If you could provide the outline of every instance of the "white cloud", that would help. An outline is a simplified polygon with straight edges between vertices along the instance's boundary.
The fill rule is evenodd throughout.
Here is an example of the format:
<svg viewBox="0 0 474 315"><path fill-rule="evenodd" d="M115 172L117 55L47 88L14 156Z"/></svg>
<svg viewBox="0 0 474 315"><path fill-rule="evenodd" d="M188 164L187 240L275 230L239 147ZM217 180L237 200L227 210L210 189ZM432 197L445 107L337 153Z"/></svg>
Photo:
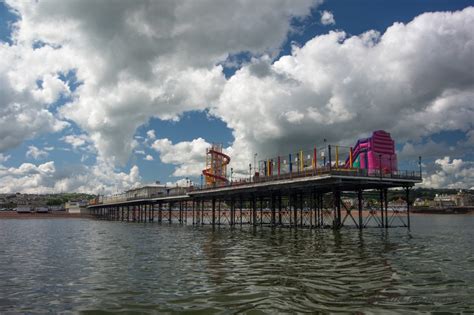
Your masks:
<svg viewBox="0 0 474 315"><path fill-rule="evenodd" d="M45 151L36 147L37 146L29 146L27 151L26 153L26 157L28 158L32 158L36 160L42 159L46 158L49 154Z"/></svg>
<svg viewBox="0 0 474 315"><path fill-rule="evenodd" d="M8 161L11 156L9 155L5 155L1 153L0 154L0 165L5 162Z"/></svg>
<svg viewBox="0 0 474 315"><path fill-rule="evenodd" d="M77 80L82 83L72 95L72 102L60 108L61 117L72 120L89 134L101 158L116 163L124 163L134 148L133 136L137 127L144 124L152 117L175 120L185 111L205 109L217 101L225 82L222 67L217 64L226 60L228 56L244 51L256 55L267 53L275 54L285 40L293 18L306 17L319 0L264 0L256 2L236 1L211 1L123 2L114 4L113 8L100 2L64 1L30 2L7 1L21 17L16 25L13 38L15 47L30 48L37 40L50 44L39 50L52 51L50 55L59 55L57 59L47 59L41 61L53 79L46 77L43 81L50 92L36 93L38 99L49 102L59 93L68 93L55 79L55 71L76 70ZM25 52L14 53L9 49L14 58L21 58ZM31 75L33 84L38 76Z"/></svg>
<svg viewBox="0 0 474 315"><path fill-rule="evenodd" d="M88 175L101 169L124 187L131 185L132 174L117 175L111 165L124 162L139 145L133 134L152 117L177 121L184 111L210 109L212 115L222 119L233 132L235 143L225 151L231 155L233 168L244 173L255 152L261 157L308 147L323 141L351 143L374 129L387 129L399 141L412 140L411 145L403 148L402 154L414 155L420 139L445 130L461 130L469 134L464 146L473 141L474 91L474 32L474 7L459 12L425 13L407 24L395 23L382 34L374 31L351 37L341 31L315 37L300 47L293 47L292 54L273 61L291 28L291 19L306 17L320 1L290 0L247 2L181 1L141 3L123 2L113 5L72 0L35 2L7 1L21 17L16 25L12 44L0 44L0 153L43 133L60 131L69 125L65 120L73 120L85 134L65 136L61 139L76 149L87 148L93 143L99 155L99 164L79 172L84 180L61 178L62 188L88 189L87 180L96 185L105 182L110 189L112 183L104 178L96 180ZM204 166L205 148L209 145L203 138L173 144L169 139L158 139L152 144L163 162L176 165L175 176L198 175ZM227 81L220 67L240 52L246 52L255 57ZM73 70L80 85L74 92L61 78ZM55 111L50 107L62 96L70 98L71 102ZM32 44L39 40L47 45L32 50ZM150 143L156 136L146 133Z"/></svg>
<svg viewBox="0 0 474 315"><path fill-rule="evenodd" d="M23 163L17 168L0 168L0 193L13 193L17 192L44 193L49 192L44 188L47 186L53 185L53 175L56 170L53 162L51 161L37 166L30 163Z"/></svg>
<svg viewBox="0 0 474 315"><path fill-rule="evenodd" d="M62 136L60 140L65 142L66 143L71 145L74 150L81 149L83 149L87 151L92 152L94 151L94 148L90 145L91 141L91 139L85 134L81 134L77 135L72 135Z"/></svg>
<svg viewBox="0 0 474 315"><path fill-rule="evenodd" d="M332 12L326 10L321 12L321 20L320 20L323 25L334 25L335 23L335 21L334 16Z"/></svg>
<svg viewBox="0 0 474 315"><path fill-rule="evenodd" d="M147 135L147 139L153 140L156 139L155 131L153 130L148 130L146 134Z"/></svg>
<svg viewBox="0 0 474 315"><path fill-rule="evenodd" d="M194 184L191 180L184 178L180 179L176 180L178 181L172 182L168 182L167 181L166 186L171 187L189 187L193 185Z"/></svg>
<svg viewBox="0 0 474 315"><path fill-rule="evenodd" d="M145 151L143 150L135 150L135 152L134 150L135 154L141 155L145 155Z"/></svg>
<svg viewBox="0 0 474 315"><path fill-rule="evenodd" d="M34 50L24 45L11 45L0 42L0 152L13 148L27 139L31 139L44 133L61 131L70 124L59 119L49 110L49 106L57 100L62 95L69 95L69 87L59 79L60 74L65 72L71 65L58 51L49 47L45 47ZM41 82L40 87L37 82Z"/></svg>
<svg viewBox="0 0 474 315"><path fill-rule="evenodd" d="M191 141L185 141L174 144L168 139L157 139L152 145L152 148L160 154L160 160L164 163L172 164L177 166L172 176L199 176L205 167L205 163L206 149L211 145L201 138L198 138Z"/></svg>
<svg viewBox="0 0 474 315"><path fill-rule="evenodd" d="M153 156L149 155L146 155L145 159L144 157L144 160L149 161L153 161L154 160Z"/></svg>
<svg viewBox="0 0 474 315"><path fill-rule="evenodd" d="M444 158L435 160L435 171L431 174L425 177L422 185L426 187L439 188L451 188L474 189L474 178L472 175L474 172L474 162L464 161L461 159L452 159L446 155Z"/></svg>
<svg viewBox="0 0 474 315"><path fill-rule="evenodd" d="M301 47L293 47L292 55L284 56L274 62L268 56L256 59L236 72L227 82L218 104L212 108L211 113L223 119L232 130L235 140L232 147L237 157L233 157L233 161L252 161L253 153L258 152L260 156L271 156L322 144L324 138L333 143L338 142L350 145L373 130L386 129L399 143L408 140L416 141L445 130L459 130L467 132L473 129L474 106L474 34L471 29L474 24L474 7L459 12L427 13L417 17L408 24L396 23L381 34L371 31L358 36L349 37L343 32L332 32L314 38ZM245 170L247 164L241 163L238 169Z"/></svg>
<svg viewBox="0 0 474 315"><path fill-rule="evenodd" d="M403 145L402 150L398 154L399 160L415 160L420 156L424 159L432 159L443 155L448 153L458 155L462 152L462 146L458 145L450 145L444 142L440 142L440 143L430 140L425 143L416 143L408 142Z"/></svg>
<svg viewBox="0 0 474 315"><path fill-rule="evenodd" d="M128 173L114 171L109 165L100 161L95 165L90 167L84 166L69 168L60 170L55 167L54 161L50 161L45 163L37 165L26 163L21 164L18 168L10 167L11 168L0 167L0 193L13 193L17 192L30 193L45 193L76 192L109 194L139 186L141 181L138 166L133 166Z"/></svg>

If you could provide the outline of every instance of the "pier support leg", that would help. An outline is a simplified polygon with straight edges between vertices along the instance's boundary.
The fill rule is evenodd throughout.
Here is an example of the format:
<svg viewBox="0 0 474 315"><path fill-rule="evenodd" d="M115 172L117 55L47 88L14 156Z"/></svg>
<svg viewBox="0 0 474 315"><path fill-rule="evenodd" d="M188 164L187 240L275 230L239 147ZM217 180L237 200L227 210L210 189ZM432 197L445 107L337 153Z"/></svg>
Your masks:
<svg viewBox="0 0 474 315"><path fill-rule="evenodd" d="M230 224L232 227L235 223L235 201L233 197L232 196L230 203Z"/></svg>
<svg viewBox="0 0 474 315"><path fill-rule="evenodd" d="M242 226L243 222L243 199L241 195L240 197L240 226Z"/></svg>
<svg viewBox="0 0 474 315"><path fill-rule="evenodd" d="M162 204L160 201L158 205L159 206L158 209L158 222L161 223L162 223Z"/></svg>
<svg viewBox="0 0 474 315"><path fill-rule="evenodd" d="M172 222L172 202L169 202L168 205L168 211L169 209L168 213L169 211L168 216L169 214L168 223L171 224Z"/></svg>
<svg viewBox="0 0 474 315"><path fill-rule="evenodd" d="M341 210L340 197L340 193L339 189L334 189L333 191L334 211L334 217L333 228L335 228L337 229L341 227Z"/></svg>
<svg viewBox="0 0 474 315"><path fill-rule="evenodd" d="M192 225L195 225L195 201L193 198L192 203Z"/></svg>
<svg viewBox="0 0 474 315"><path fill-rule="evenodd" d="M255 193L252 197L252 223L255 227L257 224L257 203Z"/></svg>
<svg viewBox="0 0 474 315"><path fill-rule="evenodd" d="M186 224L187 225L188 220L189 208L188 201L186 201L185 204L185 210L184 215L185 213L184 221Z"/></svg>
<svg viewBox="0 0 474 315"><path fill-rule="evenodd" d="M381 221L382 229L385 225L384 220L384 208L383 195L383 191L381 188L379 192L380 194L380 203L381 217Z"/></svg>
<svg viewBox="0 0 474 315"><path fill-rule="evenodd" d="M320 223L321 227L324 227L324 194L321 193L319 196L319 207L320 219Z"/></svg>
<svg viewBox="0 0 474 315"><path fill-rule="evenodd" d="M388 193L387 189L384 189L383 192L384 201L385 219L385 228L387 228L389 227L388 212Z"/></svg>
<svg viewBox="0 0 474 315"><path fill-rule="evenodd" d="M362 191L360 188L358 191L358 215L359 229L362 229L363 227L362 209Z"/></svg>
<svg viewBox="0 0 474 315"><path fill-rule="evenodd" d="M282 198L281 193L279 193L278 198L278 216L279 214L278 222L281 227L282 223Z"/></svg>
<svg viewBox="0 0 474 315"><path fill-rule="evenodd" d="M216 206L215 208L216 201L214 197L212 200L212 225L214 226L216 222Z"/></svg>
<svg viewBox="0 0 474 315"><path fill-rule="evenodd" d="M303 227L304 223L304 194L302 191L300 194L300 226Z"/></svg>
<svg viewBox="0 0 474 315"><path fill-rule="evenodd" d="M275 196L272 192L271 199L271 225L274 226L276 225L276 213Z"/></svg>
<svg viewBox="0 0 474 315"><path fill-rule="evenodd" d="M218 216L217 220L218 225L221 225L221 199L219 199L218 202Z"/></svg>
<svg viewBox="0 0 474 315"><path fill-rule="evenodd" d="M292 207L293 209L293 225L296 227L294 228L298 227L298 215L297 206L296 206L298 203L298 195L291 196L291 193L290 196L291 200L290 205L290 212Z"/></svg>
<svg viewBox="0 0 474 315"><path fill-rule="evenodd" d="M407 217L407 226L409 231L410 229L410 187L406 187L405 189L406 191L406 195Z"/></svg>
<svg viewBox="0 0 474 315"><path fill-rule="evenodd" d="M204 204L205 204L204 200L205 199L201 200L201 225L205 224L204 223Z"/></svg>

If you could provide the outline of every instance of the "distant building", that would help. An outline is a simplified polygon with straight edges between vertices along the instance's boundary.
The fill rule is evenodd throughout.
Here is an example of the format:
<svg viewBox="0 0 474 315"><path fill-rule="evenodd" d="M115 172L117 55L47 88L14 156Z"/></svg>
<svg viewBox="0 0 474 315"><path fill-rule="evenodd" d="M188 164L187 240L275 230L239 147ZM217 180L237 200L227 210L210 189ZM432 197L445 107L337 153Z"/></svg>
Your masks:
<svg viewBox="0 0 474 315"><path fill-rule="evenodd" d="M456 205L455 199L455 195L448 195L444 194L440 195L437 194L434 198L431 206L438 208L446 208L455 207Z"/></svg>
<svg viewBox="0 0 474 315"><path fill-rule="evenodd" d="M461 207L474 206L474 195L464 192L461 190L453 197L455 204L456 202L456 206Z"/></svg>
<svg viewBox="0 0 474 315"><path fill-rule="evenodd" d="M430 201L428 199L416 198L413 204L413 206L418 207L428 207L430 205Z"/></svg>
<svg viewBox="0 0 474 315"><path fill-rule="evenodd" d="M474 206L474 196L471 194L461 190L456 194L448 195L444 194L440 195L436 195L431 204L431 206L441 208L464 207Z"/></svg>
<svg viewBox="0 0 474 315"><path fill-rule="evenodd" d="M65 204L65 209L68 213L79 214L88 214L89 212L89 210L87 208L88 202L86 201L81 201L83 200L79 201L70 201Z"/></svg>
<svg viewBox="0 0 474 315"><path fill-rule="evenodd" d="M163 197L169 196L186 194L189 188L185 187L174 186L160 185L148 185L150 186L145 186L129 190L125 192L125 196L126 200L143 199Z"/></svg>
<svg viewBox="0 0 474 315"><path fill-rule="evenodd" d="M169 188L166 187L166 185L151 185L149 186L145 186L129 190L125 192L125 197L127 200L140 199L152 198L157 197L166 196Z"/></svg>

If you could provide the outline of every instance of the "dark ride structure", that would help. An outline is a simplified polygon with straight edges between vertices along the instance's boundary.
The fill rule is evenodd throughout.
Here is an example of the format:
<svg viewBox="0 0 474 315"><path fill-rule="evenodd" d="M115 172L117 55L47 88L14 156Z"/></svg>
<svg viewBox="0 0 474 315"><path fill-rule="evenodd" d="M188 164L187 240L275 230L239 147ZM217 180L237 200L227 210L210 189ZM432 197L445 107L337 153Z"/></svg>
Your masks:
<svg viewBox="0 0 474 315"><path fill-rule="evenodd" d="M192 186L161 195L142 197L121 197L96 199L89 205L90 213L100 219L134 222L153 222L219 226L223 225L236 226L244 225L301 228L330 228L353 227L361 229L371 227L387 228L392 227L403 227L410 228L410 190L417 183L421 183L421 157L418 162L420 168L416 171L402 171L398 169L397 158L393 141L388 133L380 130L374 132L370 138L360 139L354 147L333 146L329 145L260 161L258 167L258 172L238 180L228 179L226 168L231 158L222 152L222 146L214 145L207 151L207 163L202 175L206 177L206 184L199 187ZM403 197L395 204L387 199L389 190L396 190L398 194L403 191Z"/></svg>

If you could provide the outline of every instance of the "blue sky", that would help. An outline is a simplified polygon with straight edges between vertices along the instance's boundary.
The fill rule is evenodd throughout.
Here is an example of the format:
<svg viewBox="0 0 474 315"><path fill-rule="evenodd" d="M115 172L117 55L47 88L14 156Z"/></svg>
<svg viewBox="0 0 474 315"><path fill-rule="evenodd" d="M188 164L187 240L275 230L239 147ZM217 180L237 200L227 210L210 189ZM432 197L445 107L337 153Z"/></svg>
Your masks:
<svg viewBox="0 0 474 315"><path fill-rule="evenodd" d="M22 5L11 9L5 2L0 2L0 40L6 48L1 53L7 54L8 49L13 50L28 41L35 40L33 48L44 49L43 45L37 45L38 41L48 43L56 47L52 53L60 53L68 48L73 51L76 47L79 56L81 45L93 45L96 54L112 69L123 67L123 71L117 73L117 78L107 67L98 77L111 81L102 87L91 85L86 68L86 60L94 57L94 52L83 60L79 57L77 63L73 66L66 65L68 56L61 60L61 66L50 65L51 68L68 69L65 73L55 70L50 73L57 74L58 82L64 82L68 92L56 92L63 88L56 84L54 90L58 95L52 103L37 107L49 112L55 121L65 122L68 126L47 128L43 125L32 131L26 131L19 143L4 145L2 149L0 163L5 168L19 169L23 163L31 163L36 166L53 161L56 173L62 173L60 179L67 183L64 189L83 190L90 186L85 183L74 185L69 177L79 176L83 167L87 167L92 174L106 165L113 174L112 179L126 183L118 186L109 183L103 184L124 189L133 184L132 168L136 165L140 174L138 181L145 183L156 181L173 182L183 177L183 172L178 169L196 169L199 158L192 150L198 145L192 141L201 138L208 143L215 142L222 143L236 154L236 162L242 165L248 165L250 153L256 151L260 154L286 154L286 152L277 152L288 142L288 150L292 149L291 144L308 147L318 144L323 136L315 126L314 133L319 135L311 137L312 130L310 124L300 125L304 118L293 119L295 111L286 111L288 120L269 127L273 135L267 135L265 128L255 136L244 129L245 117L241 120L233 119L238 114L226 115L228 103L222 105L223 95L243 84L240 80L258 80L259 75L254 75L253 69L259 66L273 73L278 67L273 63L286 56L297 57L292 55L292 45L303 48L308 43L319 36L323 37L334 31L344 31L347 38L357 36L370 30L376 30L383 36L387 28L398 22L406 24L421 14L428 12L464 10L472 1L435 1L418 0L388 1L327 1L321 4L297 5L283 8L294 14L286 23L271 21L267 23L275 23L275 34L281 26L280 35L276 34L274 40L265 28L262 33L267 32L262 44L254 41L245 42L242 38L249 35L241 32L242 25L225 25L229 37L233 36L233 30L237 27L235 38L220 47L220 41L204 36L200 43L194 44L192 38L179 39L178 44L163 43L154 47L154 43L146 42L141 51L136 47L126 54L120 55L112 48L118 43L100 45L102 39L93 37L91 29L80 29L81 38L72 36L71 41L66 40L70 34L54 35L40 27L35 31L27 27L43 21L42 17L50 14L72 19L88 21L94 26L93 8L71 5L75 11L60 11L38 5L35 13L28 13ZM461 159L464 164L458 171L471 169L474 156L470 142L474 137L471 124L459 121L459 130L456 126L457 122L455 117L452 123L446 128L429 127L427 131L415 133L411 136L406 127L396 126L387 130L403 139L397 142L397 151L406 153L406 159L401 161L401 167L412 167L416 158L410 151L407 143L419 149L424 158L428 175L438 175L427 182L433 186L448 185L471 187L472 180L461 180L449 171L454 159ZM133 80L136 76L138 81L155 95L154 84L164 91L164 101L151 101L149 105L141 105L141 94L130 103L118 99L116 104L109 100L117 100L112 96L121 90L118 77L125 73ZM330 132L326 137L335 142L344 143L356 142L358 136L369 134L378 124L366 128L360 127L351 135L351 130L345 131L343 136L333 136ZM8 188L12 191L17 190L34 191L34 184L22 185L30 175L16 179L18 184ZM453 89L440 87L439 91L428 90L427 94L439 93L438 98L434 98L426 102L442 102L445 95L451 93ZM146 68L153 63L156 68L164 67L162 72L154 72L151 78L140 62L140 58L150 58ZM98 124L86 113L104 108L101 115L110 115ZM170 72L163 66L168 64L158 62L160 55L169 63L183 64L182 68ZM195 55L188 55L182 60L175 61L186 46L197 48ZM11 27L19 20L19 16L23 16L24 24L19 24L20 33L15 42ZM320 19L324 11L331 12L336 22L324 25ZM473 83L469 77L460 84L469 99ZM92 100L101 98L106 89L115 90L104 97L105 101L93 105L84 101L88 96ZM96 25L110 23L116 32L120 28L108 17L98 14L100 22ZM49 181L41 179L38 185L44 185L38 191L58 190ZM127 132L120 127L125 125L127 114L134 119L134 126ZM73 136L76 142L81 134L86 140L76 146L65 140L68 135ZM294 130L286 134L279 131L290 123L294 123ZM153 146L154 141L167 139L174 145L181 144L181 147L164 146L164 140ZM16 49L17 59L27 60L25 50ZM258 107L259 102L245 99L245 106ZM197 70L182 77L174 77L175 73L181 71L185 73L191 69ZM213 91L213 86L225 86L217 97ZM187 154L189 149L189 164L185 158L177 158L172 155ZM187 88L182 86L189 78L197 78ZM141 31L140 23L146 24L146 16L133 27ZM472 105L460 107L468 114L472 113ZM107 143L113 143L117 140L123 140L123 145L108 146ZM43 88L43 78L36 79L37 88ZM196 181L200 181L196 171L188 176ZM0 92L0 101L10 106L13 99L3 100ZM117 160L110 161L103 157L117 154ZM299 100L298 92L294 91L290 99ZM147 139L147 133L152 129L156 136ZM240 148L245 148L247 155L235 153ZM449 155L449 162L435 162ZM41 152L35 155L31 151L31 146L36 148ZM13 98L21 98L23 94L15 92ZM196 95L210 95L196 101ZM445 151L432 148L436 146L447 147ZM5 171L2 177L16 176ZM165 46L170 44L170 51L162 52ZM246 8L236 8L243 10L242 16L246 17ZM178 82L177 86L169 86L168 82ZM152 157L153 161L145 160L147 155ZM414 122L408 129L418 127ZM129 8L123 12L132 11L132 2ZM53 29L58 25L45 25ZM222 35L217 29L216 38ZM222 55L233 56L226 60ZM5 137L9 136L8 131L3 131ZM198 77L206 71L205 78ZM222 73L216 67L223 66ZM121 64L120 57L127 61ZM166 15L155 19L166 19ZM297 129L301 127L303 137ZM297 141L291 141L291 137L296 137ZM165 86L159 87L162 82L166 82ZM69 103L75 105L67 109ZM72 169L78 172L67 173ZM96 186L104 183L97 181ZM289 15L283 11L282 16ZM138 84L135 89L141 90ZM438 176L444 176L442 181ZM209 26L203 25L203 29ZM216 46L214 51L212 45Z"/></svg>

